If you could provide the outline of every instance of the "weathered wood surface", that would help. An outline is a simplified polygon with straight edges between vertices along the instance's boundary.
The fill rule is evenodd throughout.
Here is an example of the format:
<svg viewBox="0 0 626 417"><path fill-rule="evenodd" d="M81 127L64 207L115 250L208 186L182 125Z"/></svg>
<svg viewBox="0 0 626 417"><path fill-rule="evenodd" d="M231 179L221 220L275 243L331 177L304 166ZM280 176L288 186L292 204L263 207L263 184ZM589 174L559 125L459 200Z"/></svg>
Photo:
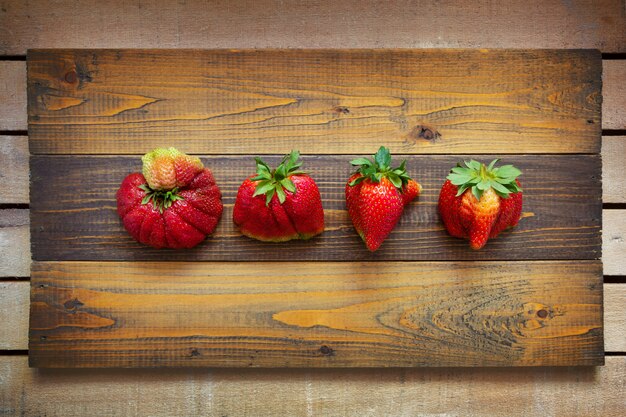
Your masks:
<svg viewBox="0 0 626 417"><path fill-rule="evenodd" d="M4 252L4 258L10 261L0 269L0 277L30 277L30 240L28 210L1 210L0 219L4 219L2 232ZM607 275L626 275L626 229L626 210L604 209L603 214L603 237L603 256L604 270Z"/></svg>
<svg viewBox="0 0 626 417"><path fill-rule="evenodd" d="M594 365L603 364L602 305L602 267L600 261L582 261L575 263L568 262L454 263L224 263L58 262L34 263L32 273L29 356L32 367L258 366L265 367L489 366Z"/></svg>
<svg viewBox="0 0 626 417"><path fill-rule="evenodd" d="M516 164L524 173L521 179L524 190L524 217L517 227L490 241L485 251L470 251L467 241L450 237L444 230L437 212L438 193L447 173L463 156L395 156L398 162L406 157L409 173L425 188L418 202L408 206L397 226L378 252L371 254L353 229L345 207L344 184L353 170L348 162L352 156L304 156L304 168L310 172L319 186L325 211L326 229L323 234L308 241L267 244L242 236L232 222L232 208L238 187L243 179L254 173L254 161L248 156L214 157L204 158L205 165L211 168L222 191L225 210L214 236L194 249L183 251L153 249L136 243L123 228L116 211L115 194L122 180L128 173L140 170L140 158L135 156L118 157L102 156L36 156L31 159L31 237L33 260L43 260L332 260L555 259L595 259L601 256L601 240L600 235L602 211L600 176L600 158L596 155L511 155L504 161ZM491 160L489 155L474 155L481 160ZM279 157L267 157L270 164L276 163Z"/></svg>
<svg viewBox="0 0 626 417"><path fill-rule="evenodd" d="M22 62L4 61L0 61L0 130L25 130L27 121L26 104L26 65ZM3 29L0 29L1 34Z"/></svg>
<svg viewBox="0 0 626 417"><path fill-rule="evenodd" d="M30 274L30 242L29 219L29 211L21 209L2 209L0 213L0 277L28 277Z"/></svg>
<svg viewBox="0 0 626 417"><path fill-rule="evenodd" d="M25 281L0 281L0 350L19 350L28 348L28 333L29 329L28 325L29 313L29 297L30 283Z"/></svg>
<svg viewBox="0 0 626 417"><path fill-rule="evenodd" d="M17 185L13 187L0 187L0 202L24 204L29 203L29 172L28 149L28 138L24 136L0 136L0 162L11 168L2 172L3 178L10 178L10 182ZM603 192L602 199L604 203L626 203L626 182L623 177L623 162L626 158L626 136L602 136L602 180Z"/></svg>
<svg viewBox="0 0 626 417"><path fill-rule="evenodd" d="M603 86L602 90L603 98L603 110L602 127L605 129L626 129L626 115L623 110L626 106L618 104L623 102L623 84L624 76L619 76L626 72L626 60L611 60L609 65L608 60L603 60ZM15 90L15 86L11 83L7 83L10 94L20 93L15 98L16 101L15 106L6 106L6 110L7 114L11 114L11 119L16 121L12 126L17 130L27 130L27 118L24 112L26 108L26 94L25 90ZM23 62L11 62L3 68L5 79L9 79L24 80L19 82L24 84L26 77L26 64ZM607 65L611 68L607 72ZM616 106L609 103L618 103Z"/></svg>
<svg viewBox="0 0 626 417"><path fill-rule="evenodd" d="M626 203L626 174L624 168L626 161L626 136L607 136L602 138L602 176L603 194L602 198L604 203ZM624 80L626 83L626 76Z"/></svg>
<svg viewBox="0 0 626 417"><path fill-rule="evenodd" d="M604 314L605 336L605 350L608 352L626 352L626 285L622 284L604 284Z"/></svg>
<svg viewBox="0 0 626 417"><path fill-rule="evenodd" d="M513 414L564 417L586 417L591 416L622 417L624 408L626 364L626 357L606 357L606 366L595 368L521 368L513 370L500 368L418 369L351 369L280 370L276 369L221 369L123 370L65 370L43 371L28 368L27 358L19 357L0 357L0 374L5 382L0 387L0 411L10 415L40 415L69 417L91 415L114 416L161 416L184 415L273 416L401 416L432 415L505 417Z"/></svg>
<svg viewBox="0 0 626 417"><path fill-rule="evenodd" d="M603 229L602 237L603 243L604 274L609 275L626 275L626 210L604 210L603 215L603 220L606 225Z"/></svg>
<svg viewBox="0 0 626 417"><path fill-rule="evenodd" d="M3 337L0 341L0 349L13 350L28 350L29 313L30 299L30 281L4 281L0 285L0 327ZM604 283L604 334L605 352L626 352L626 285L620 284Z"/></svg>
<svg viewBox="0 0 626 417"><path fill-rule="evenodd" d="M4 186L0 187L0 204L13 204L28 203L29 199L29 161L28 138L24 136L0 136L0 181Z"/></svg>
<svg viewBox="0 0 626 417"><path fill-rule="evenodd" d="M495 4L488 0L469 2L461 0L447 0L435 2L404 0L390 2L373 0L341 2L329 0L300 1L260 0L235 2L223 0L208 3L198 0L179 2L146 1L136 2L87 0L78 2L69 0L55 1L52 5L44 0L20 2L4 0L0 12L0 54L24 54L28 48L106 48L115 47L138 48L356 48L421 48L444 47L477 48L596 48L606 52L626 52L626 19L623 0L526 1L504 0Z"/></svg>
<svg viewBox="0 0 626 417"><path fill-rule="evenodd" d="M624 129L626 125L626 106L624 102L624 75L626 71L626 60L603 60L603 85L602 89L603 101L602 109L603 109L602 125L603 129ZM20 87L26 85L26 64L22 62L3 62L3 80L10 80L3 85L7 90L6 97L12 98L8 103L0 101L3 109L2 113L9 115L6 119L12 121L4 128L11 128L11 130L27 130L27 119L24 110L26 106L26 90Z"/></svg>
<svg viewBox="0 0 626 417"><path fill-rule="evenodd" d="M598 153L600 149L601 61L598 50L549 51L517 50L268 50L223 51L111 50L30 50L28 56L29 139L32 154L139 154L158 146L177 146L191 153L219 154L284 153L295 147L308 154L360 153L385 143L394 153Z"/></svg>
<svg viewBox="0 0 626 417"><path fill-rule="evenodd" d="M603 121L603 128L608 129L626 129L626 60L608 60L603 62L603 81L606 85L611 87L603 97L602 113Z"/></svg>

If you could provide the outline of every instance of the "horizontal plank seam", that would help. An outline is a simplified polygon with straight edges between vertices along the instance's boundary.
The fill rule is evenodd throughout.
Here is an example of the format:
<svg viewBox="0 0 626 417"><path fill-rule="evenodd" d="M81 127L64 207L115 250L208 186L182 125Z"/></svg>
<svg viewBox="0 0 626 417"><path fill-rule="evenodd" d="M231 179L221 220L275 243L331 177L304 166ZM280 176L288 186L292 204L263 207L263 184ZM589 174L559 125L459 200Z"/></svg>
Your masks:
<svg viewBox="0 0 626 417"><path fill-rule="evenodd" d="M622 136L626 135L626 129L607 129L602 131L602 136Z"/></svg>
<svg viewBox="0 0 626 417"><path fill-rule="evenodd" d="M0 356L11 356L24 355L28 355L29 351L27 350L0 350Z"/></svg>
<svg viewBox="0 0 626 417"><path fill-rule="evenodd" d="M26 130L0 130L0 135L9 136L28 136L28 131Z"/></svg>

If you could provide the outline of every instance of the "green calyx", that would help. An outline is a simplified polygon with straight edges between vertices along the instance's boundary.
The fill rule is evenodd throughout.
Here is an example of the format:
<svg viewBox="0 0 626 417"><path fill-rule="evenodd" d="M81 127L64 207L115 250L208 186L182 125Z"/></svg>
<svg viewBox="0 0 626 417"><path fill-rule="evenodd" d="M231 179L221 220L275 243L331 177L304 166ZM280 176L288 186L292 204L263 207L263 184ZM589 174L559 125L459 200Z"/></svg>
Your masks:
<svg viewBox="0 0 626 417"><path fill-rule="evenodd" d="M306 172L298 170L303 163L299 160L299 151L293 151L289 154L284 156L280 164L276 169L271 170L267 164L258 157L255 158L257 170L257 176L250 179L253 181L258 181L253 196L265 194L266 198L266 205L267 207L275 194L276 194L281 205L286 199L285 189L296 194L296 189L295 185L289 177L298 174L303 174Z"/></svg>
<svg viewBox="0 0 626 417"><path fill-rule="evenodd" d="M411 180L406 171L406 160L402 161L399 167L391 168L391 156L389 151L386 147L381 146L375 155L373 160L366 158L358 158L349 162L354 166L360 166L357 172L362 175L350 182L349 185L353 186L361 182L367 178L374 182L380 182L382 178L386 178L399 190Z"/></svg>
<svg viewBox="0 0 626 417"><path fill-rule="evenodd" d="M458 187L457 197L461 195L469 188L478 201L484 192L490 188L492 188L496 194L503 198L508 198L510 194L522 191L517 184L516 180L519 175L521 175L521 171L516 168L512 165L494 166L500 159L494 159L488 166L475 160L464 161L456 166L446 178Z"/></svg>
<svg viewBox="0 0 626 417"><path fill-rule="evenodd" d="M143 184L138 187L146 193L146 194L142 200L141 204L148 204L151 200L155 209L159 210L162 214L164 209L168 209L175 201L180 200L184 200L184 198L178 195L178 187L168 191L158 190L154 190L149 187L148 184Z"/></svg>

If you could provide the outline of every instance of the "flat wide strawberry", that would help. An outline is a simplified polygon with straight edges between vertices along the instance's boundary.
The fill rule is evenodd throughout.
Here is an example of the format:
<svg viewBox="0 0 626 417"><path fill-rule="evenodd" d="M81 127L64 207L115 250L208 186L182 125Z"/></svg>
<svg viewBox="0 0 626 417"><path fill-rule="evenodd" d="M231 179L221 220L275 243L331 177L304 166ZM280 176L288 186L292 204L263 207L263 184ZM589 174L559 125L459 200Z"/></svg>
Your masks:
<svg viewBox="0 0 626 417"><path fill-rule="evenodd" d="M198 244L214 231L221 216L223 208L220 191L209 169L203 167L199 159L184 154L173 148L155 150L143 156L143 174L133 172L124 179L117 193L117 203L118 213L124 226L133 238L141 243L157 248L190 248Z"/></svg>
<svg viewBox="0 0 626 417"><path fill-rule="evenodd" d="M522 173L511 165L496 167L497 159L487 166L473 160L459 164L452 169L441 189L438 207L443 222L447 230L453 237L468 238L473 249L481 249L487 242L489 238L493 238L507 228L517 225L521 215L522 205L522 191L517 177Z"/></svg>
<svg viewBox="0 0 626 417"><path fill-rule="evenodd" d="M272 171L260 158L256 158L257 174L251 176L244 181L239 188L233 211L233 221L244 235L261 241L280 242L296 239L308 239L323 232L324 228L324 215L319 190L314 180L300 169L299 152L293 151L285 156L279 166Z"/></svg>
<svg viewBox="0 0 626 417"><path fill-rule="evenodd" d="M387 148L381 147L375 155L373 160L361 157L350 162L353 166L359 166L359 170L348 179L345 189L347 209L356 231L363 240L370 251L376 251L394 228L402 215L405 206L418 196L421 191L421 186L409 177L405 169L406 161L396 168L391 169L391 156Z"/></svg>

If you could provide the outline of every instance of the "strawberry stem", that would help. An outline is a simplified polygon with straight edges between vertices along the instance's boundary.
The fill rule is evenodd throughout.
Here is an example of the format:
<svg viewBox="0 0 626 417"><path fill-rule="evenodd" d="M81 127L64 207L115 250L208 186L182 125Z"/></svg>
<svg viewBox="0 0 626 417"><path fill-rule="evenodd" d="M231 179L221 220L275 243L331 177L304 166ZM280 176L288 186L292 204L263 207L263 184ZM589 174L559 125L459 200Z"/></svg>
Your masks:
<svg viewBox="0 0 626 417"><path fill-rule="evenodd" d="M162 214L164 210L169 208L175 201L180 200L184 200L183 197L178 195L178 188L173 188L175 189L165 191L163 190L154 190L150 188L148 184L143 184L138 187L146 193L144 197L141 202L141 204L148 204L151 200L155 209L159 210Z"/></svg>
<svg viewBox="0 0 626 417"><path fill-rule="evenodd" d="M453 168L447 178L449 180L458 187L457 197L461 195L469 188L478 201L487 189L492 188L496 194L503 198L508 198L510 194L522 191L517 184L517 177L521 176L521 171L516 168L512 165L495 166L499 159L494 159L488 166L475 160L464 161Z"/></svg>
<svg viewBox="0 0 626 417"><path fill-rule="evenodd" d="M296 188L289 176L306 173L300 170L302 163L299 159L299 151L295 150L284 156L281 162L276 169L272 170L265 162L258 157L255 158L257 171L257 176L251 178L251 181L259 181L256 185L253 197L264 194L266 197L266 205L267 207L276 193L281 205L286 199L285 189L296 194Z"/></svg>
<svg viewBox="0 0 626 417"><path fill-rule="evenodd" d="M349 185L353 186L367 179L377 183L383 178L387 178L397 189L401 191L403 186L407 184L411 179L406 171L406 159L401 163L399 167L391 168L391 155L389 150L382 145L373 157L373 160L366 158L358 158L350 161L351 165L360 167L356 171L362 175L354 179Z"/></svg>

